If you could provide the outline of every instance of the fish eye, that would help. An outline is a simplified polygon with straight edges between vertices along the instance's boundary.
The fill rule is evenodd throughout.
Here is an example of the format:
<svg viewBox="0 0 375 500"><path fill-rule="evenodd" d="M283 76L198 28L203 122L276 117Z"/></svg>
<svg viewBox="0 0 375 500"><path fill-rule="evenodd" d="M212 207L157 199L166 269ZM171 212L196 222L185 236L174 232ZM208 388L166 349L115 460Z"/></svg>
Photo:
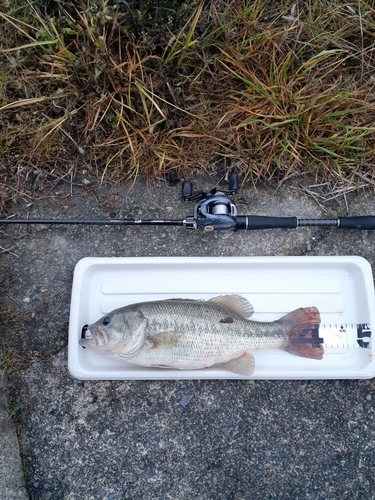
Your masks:
<svg viewBox="0 0 375 500"><path fill-rule="evenodd" d="M111 318L108 316L103 318L103 322L102 322L104 326L108 325L110 322Z"/></svg>

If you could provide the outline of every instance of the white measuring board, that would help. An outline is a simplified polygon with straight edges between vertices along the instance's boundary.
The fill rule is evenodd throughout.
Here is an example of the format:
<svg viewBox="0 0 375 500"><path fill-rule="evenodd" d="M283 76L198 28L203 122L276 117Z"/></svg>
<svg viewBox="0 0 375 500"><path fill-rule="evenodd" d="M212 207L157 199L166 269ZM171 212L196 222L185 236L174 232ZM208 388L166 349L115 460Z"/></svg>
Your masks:
<svg viewBox="0 0 375 500"><path fill-rule="evenodd" d="M355 256L334 257L156 257L124 258L84 258L77 263L74 273L70 315L68 357L69 372L76 378L90 380L217 379L302 379L371 378L375 376L375 365L374 340L369 341L369 347L363 349L357 341L357 324L367 324L375 330L375 298L372 271L369 263L365 259ZM321 318L320 337L324 338L324 357L319 361L299 357L278 349L262 349L253 351L255 359L255 371L251 376L245 377L217 367L199 370L174 370L141 367L125 362L118 362L87 349L82 348L79 344L83 325L95 322L102 316L117 308L133 303L171 298L204 299L226 294L237 294L246 297L254 308L254 315L250 318L255 321L272 321L300 307L316 306L320 312Z"/></svg>

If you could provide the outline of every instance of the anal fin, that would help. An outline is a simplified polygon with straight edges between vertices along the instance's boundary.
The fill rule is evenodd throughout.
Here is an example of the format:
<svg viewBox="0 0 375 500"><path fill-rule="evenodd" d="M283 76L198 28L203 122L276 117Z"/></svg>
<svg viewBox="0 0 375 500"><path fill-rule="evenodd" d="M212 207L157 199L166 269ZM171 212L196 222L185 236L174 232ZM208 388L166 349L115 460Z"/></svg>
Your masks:
<svg viewBox="0 0 375 500"><path fill-rule="evenodd" d="M222 364L216 366L219 366L225 368L230 371L237 374L247 376L251 375L254 371L255 367L255 360L254 356L250 353L247 352L237 358Z"/></svg>

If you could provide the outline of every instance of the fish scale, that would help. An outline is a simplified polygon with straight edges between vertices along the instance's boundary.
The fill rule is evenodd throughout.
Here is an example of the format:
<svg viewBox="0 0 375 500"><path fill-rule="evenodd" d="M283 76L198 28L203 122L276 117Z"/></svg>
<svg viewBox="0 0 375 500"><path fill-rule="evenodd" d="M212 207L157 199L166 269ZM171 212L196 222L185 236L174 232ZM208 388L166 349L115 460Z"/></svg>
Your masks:
<svg viewBox="0 0 375 500"><path fill-rule="evenodd" d="M312 331L320 321L319 311L315 307L298 309L274 322L260 322L247 319L253 312L252 307L246 299L240 296L231 295L215 297L207 301L179 299L146 302L127 306L116 310L88 327L90 338L81 339L80 344L117 359L144 366L165 368L196 369L217 365L222 365L234 372L247 375L253 373L255 360L250 351L265 348L283 348L293 354L318 360L323 357L323 349L312 337Z"/></svg>
<svg viewBox="0 0 375 500"><path fill-rule="evenodd" d="M279 348L285 342L286 330L282 325L271 322L258 322L245 319L229 309L205 302L190 303L174 301L149 302L139 307L143 314L149 318L149 327L151 332L155 332L155 337L165 335L164 332L178 332L175 345L166 349L149 347L143 350L141 354L133 359L135 363L148 366L157 364L160 359L167 363L178 363L184 368L194 365L222 363L228 360L228 352L233 356L246 351L263 348ZM233 323L221 323L219 322L229 316L233 319Z"/></svg>

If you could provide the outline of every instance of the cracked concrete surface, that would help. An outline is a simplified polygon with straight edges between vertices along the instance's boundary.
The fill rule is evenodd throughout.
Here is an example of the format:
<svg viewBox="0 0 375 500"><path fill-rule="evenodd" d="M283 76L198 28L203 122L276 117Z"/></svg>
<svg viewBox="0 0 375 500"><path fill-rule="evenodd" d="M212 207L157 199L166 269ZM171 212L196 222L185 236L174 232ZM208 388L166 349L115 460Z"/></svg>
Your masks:
<svg viewBox="0 0 375 500"><path fill-rule="evenodd" d="M10 418L8 403L6 399L6 386L2 370L0 368L0 460L0 492L2 500L25 500L27 497L21 459L19 449L19 445L16 433Z"/></svg>
<svg viewBox="0 0 375 500"><path fill-rule="evenodd" d="M178 227L32 226L2 226L0 245L13 251L0 257L3 325L1 335L7 352L21 357L19 373L8 380L9 401L21 400L24 407L17 412L16 422L29 495L33 500L92 499L273 499L375 499L375 461L374 388L372 380L320 381L76 381L67 371L67 347L70 296L74 266L83 257L148 256L359 255L367 259L374 270L375 258L374 249L375 231L349 231L320 227L248 232L220 232L207 234ZM20 205L11 208L21 217L100 218L183 218L192 214L194 204L181 201L180 188L159 184L151 187L138 183L133 187L73 187L73 198L68 184L57 185L51 198L43 199L31 207ZM234 198L239 214L334 218L338 216L375 214L375 197L371 191L348 195L346 201L341 197L320 206L295 183L289 183L276 191L270 188L245 188ZM203 178L196 187L207 190L214 183ZM305 249L307 240L312 250Z"/></svg>

